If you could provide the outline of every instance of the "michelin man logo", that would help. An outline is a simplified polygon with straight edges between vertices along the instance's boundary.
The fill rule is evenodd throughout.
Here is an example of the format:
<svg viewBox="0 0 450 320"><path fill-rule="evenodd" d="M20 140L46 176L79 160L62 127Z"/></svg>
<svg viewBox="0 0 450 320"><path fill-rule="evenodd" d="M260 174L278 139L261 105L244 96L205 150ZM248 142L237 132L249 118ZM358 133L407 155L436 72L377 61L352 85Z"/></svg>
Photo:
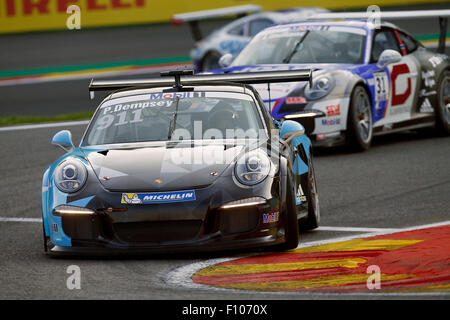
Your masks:
<svg viewBox="0 0 450 320"><path fill-rule="evenodd" d="M142 200L139 198L138 194L132 193L124 193L122 196L122 203L131 204L142 204Z"/></svg>

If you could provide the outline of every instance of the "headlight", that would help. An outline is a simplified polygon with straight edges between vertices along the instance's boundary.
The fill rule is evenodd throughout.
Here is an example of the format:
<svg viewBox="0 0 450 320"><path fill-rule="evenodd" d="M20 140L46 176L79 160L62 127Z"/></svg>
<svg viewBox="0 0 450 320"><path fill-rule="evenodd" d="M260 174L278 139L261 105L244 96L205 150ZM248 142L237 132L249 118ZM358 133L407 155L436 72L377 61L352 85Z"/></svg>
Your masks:
<svg viewBox="0 0 450 320"><path fill-rule="evenodd" d="M87 172L86 168L82 162L74 158L68 158L58 165L55 171L54 178L55 183L59 190L66 193L73 193L81 189L85 183L87 178Z"/></svg>
<svg viewBox="0 0 450 320"><path fill-rule="evenodd" d="M334 80L330 77L326 76L322 76L314 80L311 88L307 87L305 89L305 97L309 100L316 100L321 98L325 96L330 93L334 86Z"/></svg>
<svg viewBox="0 0 450 320"><path fill-rule="evenodd" d="M261 182L266 178L270 171L271 167L271 162L269 158L266 154L259 150L255 150L248 153L241 157L237 162L235 166L235 175L238 181L243 184L248 185L254 185Z"/></svg>

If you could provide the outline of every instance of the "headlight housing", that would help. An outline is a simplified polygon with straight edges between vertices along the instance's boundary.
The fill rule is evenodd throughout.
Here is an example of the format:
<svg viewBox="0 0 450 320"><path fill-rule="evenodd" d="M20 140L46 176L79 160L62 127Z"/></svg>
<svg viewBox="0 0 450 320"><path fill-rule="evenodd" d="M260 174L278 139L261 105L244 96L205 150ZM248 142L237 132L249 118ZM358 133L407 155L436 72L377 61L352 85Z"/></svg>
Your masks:
<svg viewBox="0 0 450 320"><path fill-rule="evenodd" d="M321 76L314 80L311 88L307 86L305 89L305 97L309 100L316 100L321 98L325 96L330 93L333 88L335 83L333 78L328 76Z"/></svg>
<svg viewBox="0 0 450 320"><path fill-rule="evenodd" d="M263 152L259 150L254 150L243 155L237 162L235 166L235 176L237 180L241 183L245 185L255 185L261 182L269 175L271 168L271 161L267 155Z"/></svg>
<svg viewBox="0 0 450 320"><path fill-rule="evenodd" d="M85 183L87 179L87 170L85 166L81 161L74 158L68 158L60 163L55 170L54 179L56 185L59 190L66 193L73 193L78 191L82 188Z"/></svg>

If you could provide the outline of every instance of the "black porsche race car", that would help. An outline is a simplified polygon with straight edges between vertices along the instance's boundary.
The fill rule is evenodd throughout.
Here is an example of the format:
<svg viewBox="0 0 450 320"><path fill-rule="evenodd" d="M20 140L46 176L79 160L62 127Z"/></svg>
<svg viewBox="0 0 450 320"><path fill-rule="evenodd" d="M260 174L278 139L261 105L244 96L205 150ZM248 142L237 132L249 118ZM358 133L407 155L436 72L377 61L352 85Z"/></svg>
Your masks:
<svg viewBox="0 0 450 320"><path fill-rule="evenodd" d="M261 98L250 83L310 80L311 70L223 75L194 75L187 71L167 72L159 79L91 82L90 93L100 90L114 91L99 105L78 147L73 146L70 131L59 131L51 142L67 151L44 171L42 192L44 248L48 254L108 254L212 250L275 245L279 249L296 248L299 240L299 228L310 229L318 226L320 217L317 191L312 158L311 143L300 123L289 121L274 124Z"/></svg>

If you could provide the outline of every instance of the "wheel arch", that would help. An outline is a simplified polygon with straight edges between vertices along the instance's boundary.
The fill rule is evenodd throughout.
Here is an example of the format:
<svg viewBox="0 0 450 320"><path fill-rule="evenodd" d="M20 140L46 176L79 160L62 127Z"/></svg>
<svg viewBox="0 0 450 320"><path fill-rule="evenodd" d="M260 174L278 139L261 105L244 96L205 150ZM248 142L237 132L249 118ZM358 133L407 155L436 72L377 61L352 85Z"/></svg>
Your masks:
<svg viewBox="0 0 450 320"><path fill-rule="evenodd" d="M219 58L225 53L223 53L216 49L218 48L210 48L206 50L202 57L200 61L200 64L202 71L205 71L203 67L204 65L205 60L208 56L213 54L217 54L219 57Z"/></svg>

